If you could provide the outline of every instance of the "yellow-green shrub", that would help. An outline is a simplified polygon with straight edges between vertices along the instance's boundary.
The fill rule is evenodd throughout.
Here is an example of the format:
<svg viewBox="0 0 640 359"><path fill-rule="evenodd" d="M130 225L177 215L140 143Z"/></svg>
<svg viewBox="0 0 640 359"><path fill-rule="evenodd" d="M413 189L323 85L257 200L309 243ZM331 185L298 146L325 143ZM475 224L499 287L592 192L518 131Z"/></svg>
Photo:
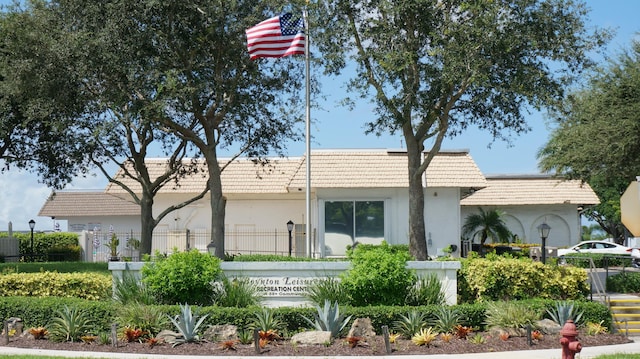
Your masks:
<svg viewBox="0 0 640 359"><path fill-rule="evenodd" d="M70 273L43 272L39 273L16 273L0 276L0 296L23 296L46 297L52 296L61 297L73 297L92 300L103 300L111 297L112 283L112 279L110 275L106 275L93 273Z"/></svg>
<svg viewBox="0 0 640 359"><path fill-rule="evenodd" d="M588 292L587 275L584 269L551 265L547 265L527 259L517 259L493 255L486 258L470 258L462 261L462 267L458 274L459 298L460 302L465 302L499 300L516 300L534 298L563 299L577 299L584 298Z"/></svg>

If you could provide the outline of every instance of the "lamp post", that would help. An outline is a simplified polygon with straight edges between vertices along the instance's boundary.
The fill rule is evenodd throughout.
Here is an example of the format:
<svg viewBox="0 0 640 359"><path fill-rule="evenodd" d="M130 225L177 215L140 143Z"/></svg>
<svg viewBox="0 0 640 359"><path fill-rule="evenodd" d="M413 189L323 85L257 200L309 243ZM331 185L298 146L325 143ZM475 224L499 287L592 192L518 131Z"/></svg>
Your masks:
<svg viewBox="0 0 640 359"><path fill-rule="evenodd" d="M215 256L216 254L216 247L212 240L207 246L207 251L211 256Z"/></svg>
<svg viewBox="0 0 640 359"><path fill-rule="evenodd" d="M539 234L541 238L541 260L544 265L546 262L546 240L548 237L551 227L545 222L544 222L537 227Z"/></svg>
<svg viewBox="0 0 640 359"><path fill-rule="evenodd" d="M287 223L288 236L289 244L289 256L293 255L292 254L292 233L294 226L294 221L293 223L290 219Z"/></svg>
<svg viewBox="0 0 640 359"><path fill-rule="evenodd" d="M35 222L32 218L28 223L29 223L30 231L30 250L31 262L35 261L34 260L34 232Z"/></svg>

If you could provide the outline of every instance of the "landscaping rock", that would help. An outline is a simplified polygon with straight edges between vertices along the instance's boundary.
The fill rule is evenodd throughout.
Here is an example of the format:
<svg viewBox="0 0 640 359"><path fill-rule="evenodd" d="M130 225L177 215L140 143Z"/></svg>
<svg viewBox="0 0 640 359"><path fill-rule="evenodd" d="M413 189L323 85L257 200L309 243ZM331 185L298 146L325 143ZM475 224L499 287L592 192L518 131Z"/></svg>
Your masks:
<svg viewBox="0 0 640 359"><path fill-rule="evenodd" d="M181 334L168 330L164 330L162 331L156 335L156 338L167 343L172 344L176 343L176 339L180 338L183 336Z"/></svg>
<svg viewBox="0 0 640 359"><path fill-rule="evenodd" d="M291 339L291 343L303 344L310 345L323 345L332 342L331 333L330 331L309 331L307 332L303 332L293 335Z"/></svg>
<svg viewBox="0 0 640 359"><path fill-rule="evenodd" d="M211 341L217 341L238 340L238 330L237 326L233 325L212 325L205 331L203 335L203 339Z"/></svg>
<svg viewBox="0 0 640 359"><path fill-rule="evenodd" d="M560 325L549 319L542 319L544 320L537 321L535 325L540 330L544 333L547 334L555 334L559 333L562 327Z"/></svg>
<svg viewBox="0 0 640 359"><path fill-rule="evenodd" d="M11 333L12 330L16 330L14 335L18 335L18 336L22 335L23 331L23 322L21 318L15 317L11 317L7 319L8 325L8 331ZM2 335L5 335L4 330L2 330Z"/></svg>
<svg viewBox="0 0 640 359"><path fill-rule="evenodd" d="M370 318L356 318L353 323L348 333L348 337L359 337L364 338L365 341L369 341L376 336L372 323Z"/></svg>

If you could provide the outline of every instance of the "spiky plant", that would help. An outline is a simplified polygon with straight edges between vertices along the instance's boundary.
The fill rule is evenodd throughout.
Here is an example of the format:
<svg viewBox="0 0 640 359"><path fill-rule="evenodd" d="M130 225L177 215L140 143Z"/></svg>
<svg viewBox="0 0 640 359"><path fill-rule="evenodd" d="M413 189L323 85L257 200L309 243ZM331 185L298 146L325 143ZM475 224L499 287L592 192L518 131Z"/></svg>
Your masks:
<svg viewBox="0 0 640 359"><path fill-rule="evenodd" d="M339 334L351 320L351 316L345 318L343 314L340 314L338 302L331 304L330 300L325 300L324 305L322 308L318 305L315 306L317 312L313 321L303 315L303 319L313 326L316 330L323 331L327 331L331 332L331 336L335 339Z"/></svg>
<svg viewBox="0 0 640 359"><path fill-rule="evenodd" d="M436 330L442 332L453 332L455 327L460 324L461 316L460 312L454 308L441 306L443 307L439 307L434 314L435 316L434 320L430 323L434 328Z"/></svg>
<svg viewBox="0 0 640 359"><path fill-rule="evenodd" d="M411 338L415 334L426 327L426 318L424 314L416 310L412 310L405 315L400 315L400 320L394 322L393 326L396 332L400 333L403 337L407 338Z"/></svg>
<svg viewBox="0 0 640 359"><path fill-rule="evenodd" d="M198 334L199 328L208 315L200 317L197 313L193 313L190 306L186 303L180 306L181 313L173 318L167 315L178 331L183 337L177 339L173 346L188 342L199 342L200 340Z"/></svg>
<svg viewBox="0 0 640 359"><path fill-rule="evenodd" d="M418 332L412 336L411 341L415 344L419 346L425 345L425 346L429 347L432 342L438 337L439 333L435 332L432 327L427 328L423 328Z"/></svg>
<svg viewBox="0 0 640 359"><path fill-rule="evenodd" d="M283 328L283 324L277 316L274 310L269 308L264 307L261 311L256 313L253 325L253 328L257 329L264 332L272 331L277 332Z"/></svg>
<svg viewBox="0 0 640 359"><path fill-rule="evenodd" d="M69 306L65 305L62 309L55 312L56 314L49 326L49 337L54 340L77 342L82 335L86 334L91 328L91 322L84 311L82 311L75 307L71 308Z"/></svg>
<svg viewBox="0 0 640 359"><path fill-rule="evenodd" d="M550 319L561 326L565 324L567 320L571 319L577 325L579 325L582 318L583 312L576 309L573 303L566 301L558 301L553 308L546 310L547 314L549 315Z"/></svg>
<svg viewBox="0 0 640 359"><path fill-rule="evenodd" d="M152 294L147 288L145 284L141 281L129 270L123 271L122 278L114 280L113 295L114 300L124 305L133 303L148 304L155 304L156 300Z"/></svg>
<svg viewBox="0 0 640 359"><path fill-rule="evenodd" d="M303 295L306 298L313 303L319 305L323 304L327 299L332 303L337 302L343 305L348 304L348 295L343 286L338 278L328 277L329 278L317 279L308 285Z"/></svg>
<svg viewBox="0 0 640 359"><path fill-rule="evenodd" d="M535 322L541 318L541 313L527 305L521 303L511 302L490 302L487 305L485 322L489 328L494 327L519 329L524 328L528 325L534 326Z"/></svg>
<svg viewBox="0 0 640 359"><path fill-rule="evenodd" d="M230 279L223 276L220 282L216 282L214 286L214 303L219 306L226 307L230 307L245 308L254 305L258 305L261 300L257 286L250 281L249 278L236 278Z"/></svg>
<svg viewBox="0 0 640 359"><path fill-rule="evenodd" d="M436 274L431 274L427 276L419 278L414 284L414 285L409 288L406 300L406 305L412 306L425 305L444 305L446 300L445 294L441 283Z"/></svg>
<svg viewBox="0 0 640 359"><path fill-rule="evenodd" d="M149 336L152 337L158 334L162 330L168 328L170 322L167 318L167 316L160 307L145 305L138 303L134 303L120 307L118 310L117 322L124 328L128 327L141 329L142 330L148 332Z"/></svg>

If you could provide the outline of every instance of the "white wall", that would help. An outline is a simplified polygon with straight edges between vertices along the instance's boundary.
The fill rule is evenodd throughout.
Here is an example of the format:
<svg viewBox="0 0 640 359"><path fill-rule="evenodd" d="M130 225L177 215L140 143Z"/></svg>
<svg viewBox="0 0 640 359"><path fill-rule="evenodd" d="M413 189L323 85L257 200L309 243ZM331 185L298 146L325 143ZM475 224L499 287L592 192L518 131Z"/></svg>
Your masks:
<svg viewBox="0 0 640 359"><path fill-rule="evenodd" d="M497 208L505 212L505 221L510 230L520 238L525 243L539 243L542 242L536 227L545 221L551 228L547 242L547 246L556 247L565 247L579 242L581 234L581 225L576 205L566 204L568 205L534 205L518 206L484 207L485 211ZM461 225L464 224L465 218L470 214L479 212L476 206L463 206L461 209Z"/></svg>
<svg viewBox="0 0 640 359"><path fill-rule="evenodd" d="M425 207L427 248L429 256L445 255L442 250L450 245L455 245L460 247L460 231L459 188L427 188L425 191ZM459 256L459 250L453 254ZM431 238L431 244L429 247L429 238Z"/></svg>

